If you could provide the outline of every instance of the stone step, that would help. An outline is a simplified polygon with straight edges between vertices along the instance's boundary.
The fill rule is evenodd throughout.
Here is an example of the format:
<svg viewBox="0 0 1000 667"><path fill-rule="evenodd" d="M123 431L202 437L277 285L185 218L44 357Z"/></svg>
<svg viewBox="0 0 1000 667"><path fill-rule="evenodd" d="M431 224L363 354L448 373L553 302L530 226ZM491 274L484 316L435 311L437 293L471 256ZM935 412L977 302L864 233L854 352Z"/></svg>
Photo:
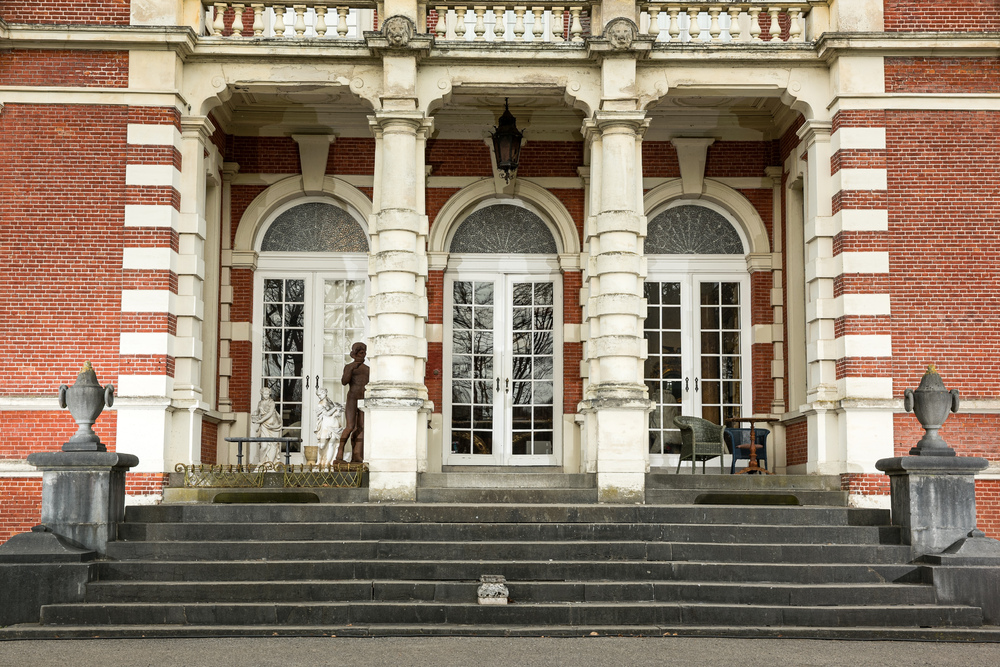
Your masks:
<svg viewBox="0 0 1000 667"><path fill-rule="evenodd" d="M730 475L727 468L727 474L700 474L700 468L698 474L665 472L651 472L646 475L646 489L707 489L723 491L743 490L748 491L776 491L790 489L800 490L841 491L841 483L838 475Z"/></svg>
<svg viewBox="0 0 1000 667"><path fill-rule="evenodd" d="M651 505L557 504L500 504L496 505L428 503L342 504L266 504L251 505L164 504L153 506L133 506L126 508L126 522L227 523L361 522L374 523L660 523L743 523L748 525L847 526L889 525L889 510L814 506Z"/></svg>
<svg viewBox="0 0 1000 667"><path fill-rule="evenodd" d="M119 560L191 560L193 568L204 562L216 560L365 560L460 560L583 561L587 560L650 561L709 561L729 564L735 567L760 563L899 563L910 559L910 548L905 546L830 544L731 544L648 541L485 541L468 542L363 540L315 541L286 541L247 542L225 541L183 542L115 542L108 545L107 557Z"/></svg>
<svg viewBox="0 0 1000 667"><path fill-rule="evenodd" d="M981 609L969 607L938 605L871 605L805 606L654 602L620 603L533 603L498 605L434 602L188 603L167 604L156 603L65 604L43 606L41 613L41 624L99 625L160 624L197 625L337 625L375 623L559 625L581 626L604 625L694 624L698 625L842 627L848 626L889 627L974 627L982 624Z"/></svg>
<svg viewBox="0 0 1000 667"><path fill-rule="evenodd" d="M830 543L899 545L901 529L890 526L786 526L721 523L716 524L626 523L379 523L340 522L333 523L124 523L119 525L119 539L126 541L244 541L250 543L259 541L356 539L372 540L471 541L495 540L536 541L589 540L631 540L684 542L825 544Z"/></svg>
<svg viewBox="0 0 1000 667"><path fill-rule="evenodd" d="M570 474L566 473L512 472L478 472L419 473L417 479L418 488L509 489L597 489L596 473L582 473Z"/></svg>
<svg viewBox="0 0 1000 667"><path fill-rule="evenodd" d="M417 501L427 503L465 503L469 504L492 503L515 504L542 503L574 504L597 503L598 495L596 487L590 488L456 488L418 487L416 491Z"/></svg>
<svg viewBox="0 0 1000 667"><path fill-rule="evenodd" d="M735 567L732 562L621 561L597 560L593 561L413 560L263 560L201 561L203 562L151 560L105 561L98 563L98 581L217 581L374 580L477 581L482 574L502 574L510 581L643 581L651 579L665 581L738 582L813 584L836 583L921 583L921 571L919 565L894 563L878 564L757 563L750 567Z"/></svg>
<svg viewBox="0 0 1000 667"><path fill-rule="evenodd" d="M593 581L519 581L508 583L511 599L517 603L540 602L647 601L809 606L852 605L927 605L935 603L935 593L931 586L919 584L863 584L859 585L825 584L725 583L648 581L623 582ZM479 582L383 580L305 580L260 582L242 581L171 582L117 581L91 583L87 590L87 603L160 602L164 603L219 602L266 602L401 601L410 600L456 602L474 602Z"/></svg>
<svg viewBox="0 0 1000 667"><path fill-rule="evenodd" d="M761 490L686 488L659 489L647 489L645 493L646 502L652 504L729 504L742 506L765 505L784 505L788 504L845 507L848 502L848 492L809 489L777 488L770 490Z"/></svg>

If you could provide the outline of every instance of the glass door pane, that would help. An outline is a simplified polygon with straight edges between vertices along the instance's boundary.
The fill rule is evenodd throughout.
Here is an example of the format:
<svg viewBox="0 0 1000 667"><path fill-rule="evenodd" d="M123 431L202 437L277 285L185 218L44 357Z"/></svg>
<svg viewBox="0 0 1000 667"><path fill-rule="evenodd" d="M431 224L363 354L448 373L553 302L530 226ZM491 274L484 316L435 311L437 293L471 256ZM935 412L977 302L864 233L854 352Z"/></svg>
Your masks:
<svg viewBox="0 0 1000 667"><path fill-rule="evenodd" d="M320 386L327 388L331 401L345 403L347 388L341 382L344 366L351 362L350 351L353 344L357 342L366 342L366 305L365 280L323 279L322 324L322 367Z"/></svg>
<svg viewBox="0 0 1000 667"><path fill-rule="evenodd" d="M720 425L726 420L741 416L742 396L742 370L740 290L740 283L736 282L699 282L700 359L698 372L701 378L701 417Z"/></svg>
<svg viewBox="0 0 1000 667"><path fill-rule="evenodd" d="M509 403L511 430L511 456L552 455L554 438L554 326L555 322L554 283L550 280L540 281L513 281L511 287L510 327L511 345L510 378L511 386Z"/></svg>
<svg viewBox="0 0 1000 667"><path fill-rule="evenodd" d="M265 279L263 287L263 323L261 380L263 386L269 387L283 421L282 437L302 437L303 389L305 374L305 279ZM291 451L299 451L294 444Z"/></svg>
<svg viewBox="0 0 1000 667"><path fill-rule="evenodd" d="M673 418L682 414L683 387L684 371L682 317L682 282L656 282L646 281L644 291L647 302L647 316L644 327L647 346L647 358L645 362L644 379L650 398L656 405L649 418L649 454L659 455L680 452L680 433L673 423Z"/></svg>
<svg viewBox="0 0 1000 667"><path fill-rule="evenodd" d="M451 391L451 453L462 455L494 455L495 384L497 380L494 371L496 350L494 333L496 286L494 281L455 281L453 285L451 322L452 326Z"/></svg>

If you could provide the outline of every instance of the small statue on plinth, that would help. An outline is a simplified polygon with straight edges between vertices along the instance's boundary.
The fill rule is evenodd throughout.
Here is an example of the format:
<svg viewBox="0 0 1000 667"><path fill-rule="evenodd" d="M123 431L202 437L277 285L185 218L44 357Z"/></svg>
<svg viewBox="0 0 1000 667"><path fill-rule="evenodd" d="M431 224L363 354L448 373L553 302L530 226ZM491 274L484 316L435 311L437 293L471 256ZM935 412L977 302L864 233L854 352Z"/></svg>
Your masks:
<svg viewBox="0 0 1000 667"><path fill-rule="evenodd" d="M345 366L341 383L349 387L345 408L346 425L340 437L340 443L335 460L343 463L344 449L349 439L352 443L351 463L362 463L364 455L364 413L358 408L358 402L364 398L365 388L369 381L369 367L364 364L367 351L367 347L364 343L356 342L351 349L350 356L354 361Z"/></svg>
<svg viewBox="0 0 1000 667"><path fill-rule="evenodd" d="M317 389L318 403L316 409L316 425L314 430L320 450L319 463L323 466L327 466L333 462L336 446L345 427L345 412L344 405L330 400L327 388L321 387Z"/></svg>
<svg viewBox="0 0 1000 667"><path fill-rule="evenodd" d="M270 387L262 387L260 391L261 398L256 409L250 416L250 420L255 426L255 437L282 437L283 421L277 410ZM279 451L278 442L261 443L260 454L260 462L277 462Z"/></svg>

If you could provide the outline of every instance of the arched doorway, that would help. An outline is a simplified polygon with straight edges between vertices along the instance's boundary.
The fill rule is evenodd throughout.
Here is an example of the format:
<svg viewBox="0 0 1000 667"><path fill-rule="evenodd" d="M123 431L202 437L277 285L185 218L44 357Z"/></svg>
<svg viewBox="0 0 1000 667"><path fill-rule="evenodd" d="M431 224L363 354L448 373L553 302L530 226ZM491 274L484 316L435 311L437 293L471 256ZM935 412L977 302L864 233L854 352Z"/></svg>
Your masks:
<svg viewBox="0 0 1000 667"><path fill-rule="evenodd" d="M304 445L315 444L313 424L317 389L326 387L332 400L343 402L346 394L340 379L352 342L367 342L368 255L370 243L364 218L356 209L331 196L298 196L271 211L257 228L254 243L257 259L254 283L252 394L256 402L257 388L269 387L284 421L283 436L301 438Z"/></svg>
<svg viewBox="0 0 1000 667"><path fill-rule="evenodd" d="M558 465L562 460L562 280L558 255L560 248L552 227L538 209L523 201L486 199L471 209L455 227L447 243L449 258L444 287L444 377L443 408L445 465Z"/></svg>
<svg viewBox="0 0 1000 667"><path fill-rule="evenodd" d="M706 201L675 200L654 210L649 218L645 248L648 270L644 291L648 309L644 329L648 349L643 378L655 407L649 418L649 449L651 466L676 466L681 436L672 419L683 414L701 417L718 424L750 412L750 281L746 262L751 247L743 228L725 208Z"/></svg>

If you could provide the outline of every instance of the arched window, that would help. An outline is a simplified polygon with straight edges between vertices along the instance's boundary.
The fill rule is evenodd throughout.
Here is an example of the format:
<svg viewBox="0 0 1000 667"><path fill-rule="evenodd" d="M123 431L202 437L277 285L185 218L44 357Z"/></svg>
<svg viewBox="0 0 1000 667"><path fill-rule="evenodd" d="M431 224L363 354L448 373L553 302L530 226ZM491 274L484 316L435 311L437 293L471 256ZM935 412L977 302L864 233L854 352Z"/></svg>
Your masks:
<svg viewBox="0 0 1000 667"><path fill-rule="evenodd" d="M369 246L365 232L350 213L332 204L324 202L308 202L296 205L279 214L268 227L261 242L260 252L368 252Z"/></svg>
<svg viewBox="0 0 1000 667"><path fill-rule="evenodd" d="M742 239L732 223L720 213L708 207L696 205L681 205L664 210L647 223L646 254L744 255L746 251Z"/></svg>
<svg viewBox="0 0 1000 667"><path fill-rule="evenodd" d="M460 225L453 236L449 250L456 253L535 254L553 254L557 252L557 246L551 231L540 217L525 207L508 204L494 204L474 211Z"/></svg>

